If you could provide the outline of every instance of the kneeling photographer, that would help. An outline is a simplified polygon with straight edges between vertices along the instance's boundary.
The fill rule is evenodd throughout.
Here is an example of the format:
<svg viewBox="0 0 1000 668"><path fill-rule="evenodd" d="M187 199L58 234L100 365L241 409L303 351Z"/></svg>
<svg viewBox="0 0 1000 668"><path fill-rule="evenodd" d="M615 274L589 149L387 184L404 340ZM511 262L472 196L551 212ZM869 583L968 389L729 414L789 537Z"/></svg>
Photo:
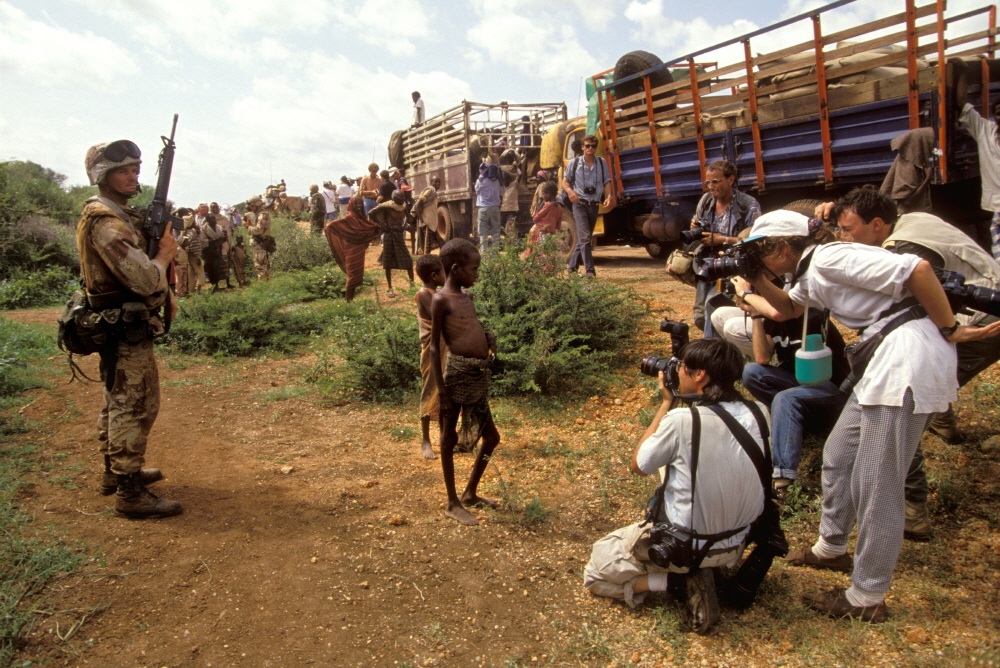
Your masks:
<svg viewBox="0 0 1000 668"><path fill-rule="evenodd" d="M770 471L767 410L759 403L743 400L735 387L743 368L743 357L735 347L722 339L701 339L685 344L670 361L645 358L642 371L650 375L658 372L661 405L635 450L631 462L631 471L644 477L662 469L663 482L650 501L646 520L617 530L596 542L584 573L584 585L595 595L621 599L633 608L644 600L647 592L667 591L668 573L673 573L673 583L686 580L686 596L695 630L703 633L718 617L714 568L735 566L750 539L762 544L735 578L741 594L736 604L749 605L775 554L781 554L784 540L776 521L764 528L761 518L776 518L768 499ZM680 400L692 403L689 408L677 408Z"/></svg>

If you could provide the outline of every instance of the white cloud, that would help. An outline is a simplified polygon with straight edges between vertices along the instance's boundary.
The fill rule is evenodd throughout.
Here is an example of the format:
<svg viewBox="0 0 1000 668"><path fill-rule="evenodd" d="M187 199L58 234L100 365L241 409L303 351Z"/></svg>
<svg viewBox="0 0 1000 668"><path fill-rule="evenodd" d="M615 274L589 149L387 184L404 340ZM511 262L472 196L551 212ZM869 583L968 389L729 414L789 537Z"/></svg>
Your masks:
<svg viewBox="0 0 1000 668"><path fill-rule="evenodd" d="M594 73L600 66L582 43L573 25L566 21L560 21L557 14L550 13L546 6L524 0L514 0L501 4L488 0L475 0L470 4L480 20L466 32L467 40L496 63L537 79L562 83L569 79Z"/></svg>
<svg viewBox="0 0 1000 668"><path fill-rule="evenodd" d="M125 88L125 80L138 74L139 67L130 54L109 40L89 32L77 34L66 29L30 19L25 13L9 4L0 2L0 73L23 78L33 86L54 87L86 85L94 88L118 91Z"/></svg>

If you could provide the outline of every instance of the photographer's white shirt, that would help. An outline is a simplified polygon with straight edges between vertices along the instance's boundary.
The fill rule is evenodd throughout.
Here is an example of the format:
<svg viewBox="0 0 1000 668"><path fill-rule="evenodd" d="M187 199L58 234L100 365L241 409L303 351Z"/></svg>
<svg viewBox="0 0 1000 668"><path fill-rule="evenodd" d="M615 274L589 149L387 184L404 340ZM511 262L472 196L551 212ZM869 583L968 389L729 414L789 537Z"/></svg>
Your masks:
<svg viewBox="0 0 1000 668"><path fill-rule="evenodd" d="M748 525L757 519L764 507L763 487L753 463L723 421L708 409L700 409L701 424L700 449L695 492L696 498L692 517L691 480L691 458L692 416L689 407L673 409L663 417L657 430L639 448L636 458L640 470L651 475L661 467L666 466L667 482L664 491L664 509L668 518L673 524L705 534L719 533ZM748 431L763 453L762 438L755 417L743 403L723 402L718 405L732 415ZM718 542L711 549L726 549L740 544L749 531L745 531ZM757 402L763 414L769 419L767 407Z"/></svg>

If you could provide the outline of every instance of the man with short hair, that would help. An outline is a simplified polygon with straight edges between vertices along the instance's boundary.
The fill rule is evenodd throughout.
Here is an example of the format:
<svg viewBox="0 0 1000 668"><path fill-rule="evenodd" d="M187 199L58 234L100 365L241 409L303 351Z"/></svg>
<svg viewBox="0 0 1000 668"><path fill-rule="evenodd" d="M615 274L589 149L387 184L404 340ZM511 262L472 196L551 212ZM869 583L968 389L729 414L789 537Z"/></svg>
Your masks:
<svg viewBox="0 0 1000 668"><path fill-rule="evenodd" d="M232 243L233 227L230 216L221 212L220 205L216 202L209 203L209 211L216 216L217 227L221 228L224 234L224 238L222 244L222 257L220 265L220 273L225 276L226 288L231 290L230 269L229 256ZM208 238L212 234L206 234Z"/></svg>
<svg viewBox="0 0 1000 668"><path fill-rule="evenodd" d="M98 185L99 195L86 201L75 233L88 307L106 321L109 342L100 352L100 369L104 387L103 404L98 422L105 467L99 490L103 495L116 494L115 512L136 519L168 517L182 512L181 503L155 496L145 486L164 478L158 469L143 469L148 436L159 411L159 381L152 340L165 332L164 317L172 318L178 308L167 283L167 269L178 248L169 230L160 239L155 257L146 256L147 241L139 212L127 204L139 192L140 150L132 141L121 140L107 144L97 144L89 149L84 162L91 185Z"/></svg>
<svg viewBox="0 0 1000 668"><path fill-rule="evenodd" d="M582 141L583 155L572 159L565 171L562 187L571 203L577 238L577 243L568 260L569 273L578 273L579 264L583 264L587 276L593 278L596 274L591 247L591 238L596 225L600 205L611 207L611 194L608 186L611 180L611 175L604 158L596 156L598 143L597 136L587 134Z"/></svg>
<svg viewBox="0 0 1000 668"><path fill-rule="evenodd" d="M379 190L382 180L379 175L379 167L377 163L371 163L368 167L369 174L361 178L359 182L358 194L363 197L364 211L365 216L378 204L377 199L379 195Z"/></svg>
<svg viewBox="0 0 1000 668"><path fill-rule="evenodd" d="M339 206L338 199L335 187L331 181L328 180L323 182L323 186L322 195L324 207L324 226L326 221L335 220L338 216ZM322 226L320 230L322 233Z"/></svg>
<svg viewBox="0 0 1000 668"><path fill-rule="evenodd" d="M698 257L703 259L712 256L725 245L735 244L738 240L737 235L743 230L751 226L761 212L760 204L756 199L735 189L737 176L736 164L725 160L718 160L707 165L705 186L708 190L702 197L697 206L691 229L701 228L702 232L700 240L702 246ZM706 306L711 297L718 293L714 288L716 282L698 273L696 268L697 281L693 315L696 326L708 336L712 335L711 315Z"/></svg>
<svg viewBox="0 0 1000 668"><path fill-rule="evenodd" d="M743 552L751 526L763 514L766 501L761 472L751 457L757 457L763 467L770 467L766 443L767 411L760 403L743 400L736 388L744 361L738 350L723 339L699 339L686 344L679 353L680 362L667 381L663 371L658 375L662 403L631 457L631 472L645 477L661 470L665 482L657 492L663 498L655 523L666 523L693 540L692 550L705 552L699 571L712 579L712 568L736 565ZM690 567L677 565L673 558L667 566L654 564L649 557L651 525L638 523L617 530L595 543L584 573L584 584L592 593L623 600L632 608L642 603L648 591L666 591L668 573L687 573ZM679 396L694 403L688 408L676 408ZM741 436L752 443L755 454L741 445Z"/></svg>
<svg viewBox="0 0 1000 668"><path fill-rule="evenodd" d="M896 219L896 208L891 198L868 186L854 189L835 203L828 203L818 207L817 216L837 222L841 240L886 248L894 252L915 255L929 262L936 271L953 271L964 275L967 284L995 290L1000 289L1000 264L964 233L936 216L921 212L906 213ZM927 484L922 449L918 448L906 479L906 514L905 537L914 540L926 540L930 535L930 518L927 506ZM982 371L1000 359L1000 335L982 340L957 343L959 388L963 386ZM934 414L927 428L953 444L962 440L950 405L946 412ZM971 309L969 314L955 314L958 324L983 327L999 319L995 316Z"/></svg>
<svg viewBox="0 0 1000 668"><path fill-rule="evenodd" d="M425 119L425 105L420 93L419 91L414 91L410 94L413 101L413 115L411 125L411 127L416 127L422 124Z"/></svg>

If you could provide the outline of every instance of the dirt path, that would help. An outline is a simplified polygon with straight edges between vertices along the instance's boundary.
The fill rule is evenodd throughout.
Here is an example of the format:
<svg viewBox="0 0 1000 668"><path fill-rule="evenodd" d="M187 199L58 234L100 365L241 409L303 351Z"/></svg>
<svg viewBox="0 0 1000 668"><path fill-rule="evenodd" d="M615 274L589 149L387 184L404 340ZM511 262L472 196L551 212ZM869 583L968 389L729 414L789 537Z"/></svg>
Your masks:
<svg viewBox="0 0 1000 668"><path fill-rule="evenodd" d="M810 665L809 640L781 618L782 600L773 600L740 617L726 612L716 635L702 638L672 631L677 619L651 608L636 612L585 593L580 575L592 542L612 528L633 521L652 486L633 480L624 468L640 428L637 413L651 395L653 385L633 377L613 396L600 396L547 411L509 400L494 404L503 442L484 482L484 492L522 506L535 498L547 517L536 526L511 511L478 511L485 521L479 528L462 527L444 517L440 464L420 458L415 406L321 405L300 378L306 359L210 361L184 367L187 358L165 356L160 360L163 406L150 441L148 464L161 467L168 477L153 490L184 503L184 514L162 521L125 521L110 513L111 502L94 491L98 471L95 422L100 394L96 385L60 384L34 394L22 414L41 428L22 439L39 445L45 475L33 480L24 502L37 525L89 546L94 559L78 573L57 581L19 659L69 666L384 666L671 665ZM599 250L599 276L632 284L651 301L654 313L645 336L653 353L667 353L670 343L655 328L665 308L686 317L694 290L665 280L661 264L637 248ZM800 587L831 578L776 568L773 598L792 600ZM877 631L858 629L853 642L892 662L901 661L900 652ZM806 634L841 636L851 627L806 615ZM743 644L730 638L746 626L764 633ZM53 312L14 313L18 319L52 322ZM96 360L85 359L83 369L96 374ZM461 455L456 468L467 471L469 455ZM917 618L927 607L912 601Z"/></svg>

